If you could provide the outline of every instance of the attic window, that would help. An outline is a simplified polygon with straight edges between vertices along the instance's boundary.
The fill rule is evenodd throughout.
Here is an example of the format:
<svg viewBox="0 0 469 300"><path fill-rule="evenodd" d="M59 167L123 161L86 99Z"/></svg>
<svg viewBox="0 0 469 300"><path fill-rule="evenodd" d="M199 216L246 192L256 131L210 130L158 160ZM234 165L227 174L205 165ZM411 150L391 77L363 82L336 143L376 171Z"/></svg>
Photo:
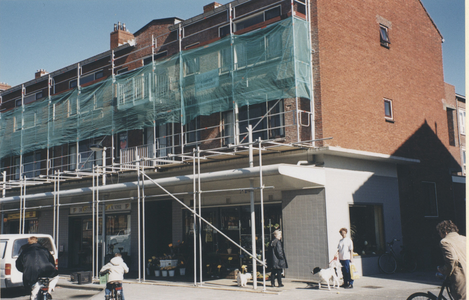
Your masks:
<svg viewBox="0 0 469 300"><path fill-rule="evenodd" d="M388 48L389 48L390 43L389 36L388 27L385 26L380 24L380 42L381 46Z"/></svg>

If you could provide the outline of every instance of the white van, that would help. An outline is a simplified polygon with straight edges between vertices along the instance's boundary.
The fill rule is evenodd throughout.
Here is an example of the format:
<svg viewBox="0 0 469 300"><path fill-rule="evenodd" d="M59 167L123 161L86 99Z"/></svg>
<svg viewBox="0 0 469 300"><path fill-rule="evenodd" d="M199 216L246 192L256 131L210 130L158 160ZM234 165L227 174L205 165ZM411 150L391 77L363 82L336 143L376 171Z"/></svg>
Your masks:
<svg viewBox="0 0 469 300"><path fill-rule="evenodd" d="M38 239L38 242L48 249L54 257L56 266L57 268L58 262L57 250L52 237L46 234L2 234L0 237L0 278L1 288L19 287L23 286L22 277L22 273L16 269L16 261L20 253L20 247L28 243L28 238L35 235Z"/></svg>

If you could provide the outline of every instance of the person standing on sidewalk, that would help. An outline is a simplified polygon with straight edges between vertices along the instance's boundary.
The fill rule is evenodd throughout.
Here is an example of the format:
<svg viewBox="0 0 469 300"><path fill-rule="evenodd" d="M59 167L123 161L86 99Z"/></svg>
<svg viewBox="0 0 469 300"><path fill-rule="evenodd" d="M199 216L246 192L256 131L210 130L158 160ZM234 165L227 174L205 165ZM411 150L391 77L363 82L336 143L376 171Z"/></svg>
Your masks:
<svg viewBox="0 0 469 300"><path fill-rule="evenodd" d="M449 277L451 282L450 290L452 295L455 300L466 299L466 237L458 234L459 231L456 225L450 220L446 220L439 223L436 228L442 240L440 242L440 247L442 251L444 259L444 266L437 268L439 272Z"/></svg>
<svg viewBox="0 0 469 300"><path fill-rule="evenodd" d="M346 228L340 228L339 232L342 238L339 242L337 252L333 258L337 258L338 255L339 260L342 265L342 270L344 283L343 283L342 287L347 288L353 288L353 284L354 282L351 278L350 265L353 260L353 243L351 239L346 236L348 231Z"/></svg>
<svg viewBox="0 0 469 300"><path fill-rule="evenodd" d="M288 264L287 263L286 258L281 240L282 238L282 232L279 230L275 230L273 234L274 234L274 240L272 240L269 246L268 259L268 264L271 269L271 277L270 275L271 282L271 286L275 288L275 278L277 278L278 286L283 288L282 279L282 273L283 269L288 268Z"/></svg>

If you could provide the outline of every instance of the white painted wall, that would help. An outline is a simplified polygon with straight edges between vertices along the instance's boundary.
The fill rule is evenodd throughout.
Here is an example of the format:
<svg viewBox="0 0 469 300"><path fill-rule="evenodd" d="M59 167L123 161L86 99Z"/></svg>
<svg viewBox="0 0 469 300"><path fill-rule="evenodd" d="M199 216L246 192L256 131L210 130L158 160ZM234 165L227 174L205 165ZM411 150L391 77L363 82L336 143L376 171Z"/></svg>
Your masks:
<svg viewBox="0 0 469 300"><path fill-rule="evenodd" d="M324 159L326 182L326 206L329 258L332 259L340 239L339 229L343 227L348 228L350 234L349 204L358 203L383 204L385 240L386 242L395 237L400 239L402 235L401 230L400 208L396 165L392 164L341 157L333 156L326 156ZM361 259L356 262L372 261L376 260ZM396 249L400 249L398 244ZM360 271L363 266L359 266Z"/></svg>

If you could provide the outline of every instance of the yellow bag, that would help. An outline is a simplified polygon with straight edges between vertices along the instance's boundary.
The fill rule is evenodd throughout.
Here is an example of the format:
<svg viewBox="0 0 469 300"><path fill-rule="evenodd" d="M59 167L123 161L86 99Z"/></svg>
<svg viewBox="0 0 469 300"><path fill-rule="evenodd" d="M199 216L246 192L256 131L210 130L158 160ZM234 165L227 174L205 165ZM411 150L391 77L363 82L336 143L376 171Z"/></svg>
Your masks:
<svg viewBox="0 0 469 300"><path fill-rule="evenodd" d="M360 276L356 267L354 263L350 263L350 271L351 279L354 280L359 279Z"/></svg>

